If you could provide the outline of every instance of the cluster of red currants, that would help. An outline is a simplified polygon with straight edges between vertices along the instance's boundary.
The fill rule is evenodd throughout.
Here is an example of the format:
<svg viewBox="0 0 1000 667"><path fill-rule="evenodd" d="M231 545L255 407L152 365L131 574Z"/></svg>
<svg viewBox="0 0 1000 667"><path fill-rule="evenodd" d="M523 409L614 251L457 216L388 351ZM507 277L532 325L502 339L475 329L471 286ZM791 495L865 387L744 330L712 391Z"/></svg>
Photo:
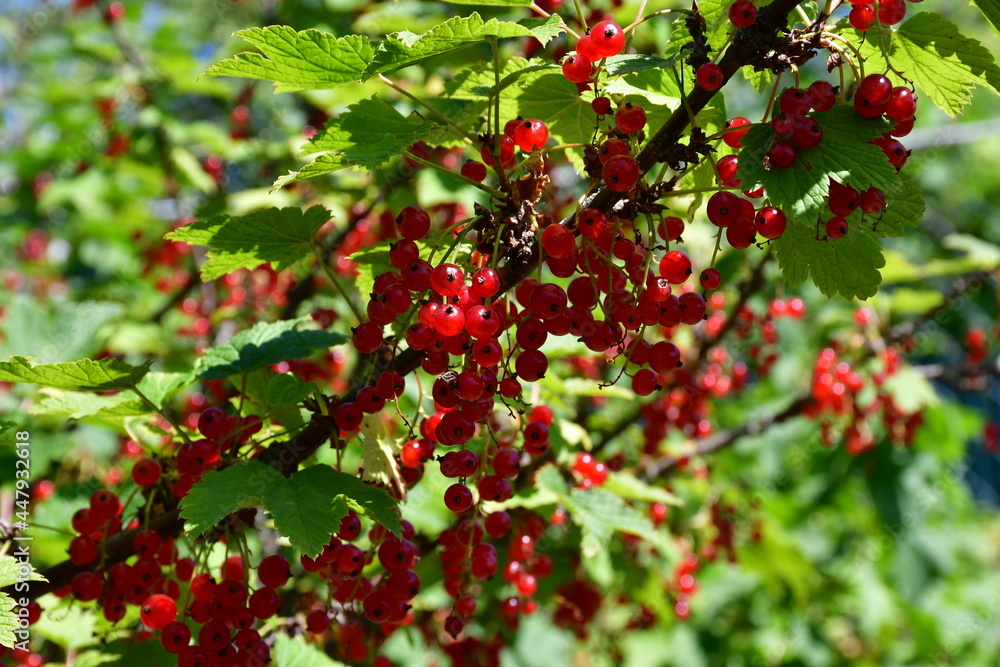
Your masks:
<svg viewBox="0 0 1000 667"><path fill-rule="evenodd" d="M869 0L849 0L852 7L848 16L850 24L859 31L867 31L877 23L887 26L896 25L905 19L907 0L877 0L873 3ZM922 0L908 0L912 2L918 2Z"/></svg>

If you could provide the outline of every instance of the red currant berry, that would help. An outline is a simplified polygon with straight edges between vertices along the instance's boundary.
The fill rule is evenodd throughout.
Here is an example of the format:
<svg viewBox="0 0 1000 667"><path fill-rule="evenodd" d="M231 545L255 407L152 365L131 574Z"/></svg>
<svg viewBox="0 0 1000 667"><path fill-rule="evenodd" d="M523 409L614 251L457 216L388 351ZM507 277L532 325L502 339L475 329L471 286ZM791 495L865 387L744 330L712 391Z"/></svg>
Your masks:
<svg viewBox="0 0 1000 667"><path fill-rule="evenodd" d="M903 86L899 86L892 89L885 111L885 115L889 118L896 121L903 121L914 116L916 109L916 99L911 90Z"/></svg>
<svg viewBox="0 0 1000 667"><path fill-rule="evenodd" d="M835 216L828 220L826 224L826 230L827 236L831 239L839 239L845 236L848 231L848 223L843 217Z"/></svg>
<svg viewBox="0 0 1000 667"><path fill-rule="evenodd" d="M645 127L647 119L645 110L639 105L628 102L617 110L614 117L615 123L618 130L625 134L633 134L641 130Z"/></svg>
<svg viewBox="0 0 1000 667"><path fill-rule="evenodd" d="M134 466L131 473L133 480L138 486L146 488L153 486L160 480L162 473L162 469L159 463L155 459L149 458L141 458Z"/></svg>
<svg viewBox="0 0 1000 667"><path fill-rule="evenodd" d="M549 131L547 125L542 121L537 119L523 120L518 126L515 133L515 141L522 151L529 152L543 148L548 141L549 137Z"/></svg>
<svg viewBox="0 0 1000 667"><path fill-rule="evenodd" d="M787 220L785 215L781 209L771 206L760 208L755 218L755 224L757 232L761 236L766 239L777 239L783 234L787 226Z"/></svg>
<svg viewBox="0 0 1000 667"><path fill-rule="evenodd" d="M287 583L290 576L290 567L287 559L280 555L276 554L265 557L261 562L258 568L258 576L261 583L265 586L272 588L279 588Z"/></svg>
<svg viewBox="0 0 1000 667"><path fill-rule="evenodd" d="M740 198L731 192L725 191L720 191L713 194L708 201L707 210L707 216L712 223L719 227L727 227L738 220L740 212Z"/></svg>
<svg viewBox="0 0 1000 667"><path fill-rule="evenodd" d="M875 22L875 10L873 4L859 4L852 7L848 17L849 21L854 28L863 32L869 30Z"/></svg>
<svg viewBox="0 0 1000 667"><path fill-rule="evenodd" d="M571 55L563 62L562 67L563 74L565 78L574 83L582 83L586 81L591 77L593 70L593 66L591 61L582 55Z"/></svg>
<svg viewBox="0 0 1000 667"><path fill-rule="evenodd" d="M589 34L590 40L590 45L594 52L600 57L609 57L617 55L623 50L625 41L625 36L621 27L616 23L612 21L601 21L592 27Z"/></svg>
<svg viewBox="0 0 1000 667"><path fill-rule="evenodd" d="M175 601L167 595L159 594L155 594L145 599L140 610L140 618L145 625L154 630L161 630L171 623L175 621L177 614L177 605Z"/></svg>
<svg viewBox="0 0 1000 667"><path fill-rule="evenodd" d="M659 263L659 269L660 273L670 284L680 284L685 282L692 273L692 265L690 260L684 252L675 250L666 253Z"/></svg>
<svg viewBox="0 0 1000 667"><path fill-rule="evenodd" d="M808 88L809 101L810 106L817 112L823 112L828 110L834 106L836 99L836 89L828 82L824 80L814 81Z"/></svg>
<svg viewBox="0 0 1000 667"><path fill-rule="evenodd" d="M617 156L605 162L602 173L603 178L609 189L616 192L627 192L636 186L640 176L639 167L635 159L629 156Z"/></svg>
<svg viewBox="0 0 1000 667"><path fill-rule="evenodd" d="M724 130L728 130L723 136L723 140L726 145L732 148L742 148L741 141L750 128L751 122L746 117L734 117L727 120L724 126Z"/></svg>
<svg viewBox="0 0 1000 667"><path fill-rule="evenodd" d="M724 187L739 187L741 180L737 177L739 165L738 155L726 155L719 159L716 165L718 175L721 182Z"/></svg>
<svg viewBox="0 0 1000 667"><path fill-rule="evenodd" d="M856 97L860 98L869 104L877 106L887 104L891 97L893 87L890 81L886 76L879 74L872 74L865 77L860 83L857 90Z"/></svg>
<svg viewBox="0 0 1000 667"><path fill-rule="evenodd" d="M467 160L463 165L461 169L461 175L471 180L481 183L484 181L487 175L487 168L483 163L473 160ZM393 266L397 266L394 262Z"/></svg>
<svg viewBox="0 0 1000 667"><path fill-rule="evenodd" d="M473 503L473 496L468 487L460 483L455 483L446 490L444 498L446 506L452 511L458 513L465 512L471 508Z"/></svg>
<svg viewBox="0 0 1000 667"><path fill-rule="evenodd" d="M549 256L559 259L570 257L573 253L576 247L576 240L572 231L564 225L558 223L549 226L543 231L541 239L542 247Z"/></svg>
<svg viewBox="0 0 1000 667"><path fill-rule="evenodd" d="M403 238L414 241L424 238L429 231L431 223L430 216L424 209L414 206L408 206L401 211L396 219L397 228Z"/></svg>
<svg viewBox="0 0 1000 667"><path fill-rule="evenodd" d="M713 290L718 288L721 284L721 274L717 269L711 268L703 270L700 276L700 283L703 289L708 290Z"/></svg>
<svg viewBox="0 0 1000 667"><path fill-rule="evenodd" d="M720 67L713 63L704 63L696 70L696 80L698 85L705 90L714 91L719 89L722 85L724 81L724 74Z"/></svg>
<svg viewBox="0 0 1000 667"><path fill-rule="evenodd" d="M750 0L737 0L731 6L728 13L730 22L737 28L743 28L748 27L753 24L757 14L757 9Z"/></svg>
<svg viewBox="0 0 1000 667"><path fill-rule="evenodd" d="M230 424L224 411L219 408L209 408L199 415L197 426L199 431L205 437L209 439L218 441L230 432Z"/></svg>
<svg viewBox="0 0 1000 667"><path fill-rule="evenodd" d="M591 103L592 110L599 116L606 116L611 112L612 106L610 98L603 96L594 98Z"/></svg>
<svg viewBox="0 0 1000 667"><path fill-rule="evenodd" d="M777 140L767 152L766 157L772 167L780 169L785 169L789 168L794 164L796 156L796 150L794 144L787 140Z"/></svg>

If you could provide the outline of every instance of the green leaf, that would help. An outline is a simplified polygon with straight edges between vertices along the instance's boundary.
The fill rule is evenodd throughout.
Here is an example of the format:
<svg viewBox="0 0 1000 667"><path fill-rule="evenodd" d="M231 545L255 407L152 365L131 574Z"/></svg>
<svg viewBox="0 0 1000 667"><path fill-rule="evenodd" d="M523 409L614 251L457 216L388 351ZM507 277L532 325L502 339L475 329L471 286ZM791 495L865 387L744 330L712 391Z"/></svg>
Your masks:
<svg viewBox="0 0 1000 667"><path fill-rule="evenodd" d="M971 0L971 3L979 8L994 29L994 33L1000 36L1000 1L996 0Z"/></svg>
<svg viewBox="0 0 1000 667"><path fill-rule="evenodd" d="M157 408L162 408L167 403L180 391L194 382L196 378L192 372L150 372L138 383L138 388L146 398L153 402Z"/></svg>
<svg viewBox="0 0 1000 667"><path fill-rule="evenodd" d="M336 471L325 465L316 465L298 472L268 490L264 506L273 519L278 532L288 539L292 547L310 557L315 557L329 542L331 536L339 530L341 520L349 513L348 503L334 494L336 488L333 484Z"/></svg>
<svg viewBox="0 0 1000 667"><path fill-rule="evenodd" d="M376 51L366 37L351 34L340 39L331 34L312 29L297 32L288 26L269 26L239 31L235 33L259 49L261 53L244 52L214 64L205 74L209 76L233 76L274 81L277 92L287 92L326 89L357 81Z"/></svg>
<svg viewBox="0 0 1000 667"><path fill-rule="evenodd" d="M417 141L437 125L423 120L414 115L404 116L384 100L374 96L351 105L336 118L331 120L302 150L303 155L319 152L333 151L344 153L348 157L369 152L369 148L382 145L387 138L401 149Z"/></svg>
<svg viewBox="0 0 1000 667"><path fill-rule="evenodd" d="M17 356L5 361L0 362L0 381L33 383L43 386L74 391L106 391L135 388L137 384L149 371L149 365L133 366L114 358L106 358L99 360L86 359L74 362L67 362L52 364L38 364L26 357Z"/></svg>
<svg viewBox="0 0 1000 667"><path fill-rule="evenodd" d="M37 634L66 650L70 651L98 644L100 640L95 631L97 617L92 608L77 605L71 606L61 606L56 610L50 610L42 615L38 622L31 626L32 634Z"/></svg>
<svg viewBox="0 0 1000 667"><path fill-rule="evenodd" d="M121 393L110 396L105 396L84 392L76 392L48 389L42 391L45 397L37 403L29 408L29 415L57 415L73 420L78 420L93 417L118 423L128 417L150 414L154 408L131 393Z"/></svg>
<svg viewBox="0 0 1000 667"><path fill-rule="evenodd" d="M606 93L641 96L654 105L668 107L672 109L680 106L680 92L672 70L653 68L610 80L604 87Z"/></svg>
<svg viewBox="0 0 1000 667"><path fill-rule="evenodd" d="M654 68L668 70L681 60L683 54L679 53L670 58L665 58L643 54L623 54L607 58L604 65L608 75L613 76L642 72Z"/></svg>
<svg viewBox="0 0 1000 667"><path fill-rule="evenodd" d="M676 506L683 505L683 501L674 494L664 488L653 486L626 472L610 472L602 488L620 497L630 500L638 500L650 502L658 502Z"/></svg>
<svg viewBox="0 0 1000 667"><path fill-rule="evenodd" d="M18 559L9 555L0 555L0 589L13 585L22 581L47 581L43 576L36 572L30 563L23 563ZM16 601L6 593L0 590L0 646L13 648L20 638L14 633L20 628L18 618L14 610Z"/></svg>
<svg viewBox="0 0 1000 667"><path fill-rule="evenodd" d="M972 100L972 90L976 85L987 86L1000 94L1000 72L991 53L977 40L963 36L955 25L939 14L928 12L921 12L910 17L894 31L885 31L884 36L890 36L888 50L889 58L895 68L908 78L940 108L953 117L958 117Z"/></svg>
<svg viewBox="0 0 1000 667"><path fill-rule="evenodd" d="M269 407L290 406L298 404L311 394L320 390L314 382L305 382L296 376L289 373L277 375L271 378L266 386L264 399Z"/></svg>
<svg viewBox="0 0 1000 667"><path fill-rule="evenodd" d="M273 664L283 667L346 667L343 663L332 659L313 644L307 643L299 638L292 637L281 631L274 634L275 639L274 648L272 656Z"/></svg>
<svg viewBox="0 0 1000 667"><path fill-rule="evenodd" d="M3 325L3 340L0 344L0 359L16 355L31 357L43 363L52 363L80 359L94 354L99 351L103 342L99 332L108 323L122 318L123 306L117 303L94 301L74 302L63 300L40 301L25 294L15 294L7 305Z"/></svg>
<svg viewBox="0 0 1000 667"><path fill-rule="evenodd" d="M275 180L272 186L272 191L280 189L290 184L303 180L320 176L354 166L361 166L351 161L343 155L323 154L297 171L291 171ZM381 147L374 147L374 152L366 154L363 158L373 164L381 160L387 161L398 153L391 154Z"/></svg>
<svg viewBox="0 0 1000 667"><path fill-rule="evenodd" d="M294 548L311 557L319 553L329 542L331 535L339 530L341 520L352 509L367 516L398 536L402 530L395 510L396 502L383 490L364 483L355 476L340 472L327 465L320 464L305 469L294 474L288 479L268 490L264 506L275 522L275 526L282 536L287 537Z"/></svg>
<svg viewBox="0 0 1000 667"><path fill-rule="evenodd" d="M902 237L906 229L914 228L919 225L924 213L925 207L921 189L913 177L907 172L900 172L902 187L897 193L887 195L887 209L879 216L874 216L875 223L873 232L877 237Z"/></svg>
<svg viewBox="0 0 1000 667"><path fill-rule="evenodd" d="M370 481L389 487L395 486L401 491L405 490L405 484L402 479L396 457L399 450L399 444L395 438L387 434L381 418L377 415L366 415L363 420L359 432L361 439L362 450L361 461L361 475L363 480Z"/></svg>
<svg viewBox="0 0 1000 667"><path fill-rule="evenodd" d="M790 223L782 237L774 241L778 260L784 279L792 286L801 284L810 276L820 291L828 297L838 293L845 297L866 299L874 295L882 279L878 270L885 265L880 243L872 234L869 226L856 221L851 221L847 235L838 240L817 240L815 228L805 224Z"/></svg>
<svg viewBox="0 0 1000 667"><path fill-rule="evenodd" d="M346 338L341 334L313 328L300 330L299 326L312 320L306 316L297 319L280 321L272 323L262 322L249 329L235 335L228 343L209 348L196 364L196 371L199 377L210 380L219 379L269 366L290 359L301 359L320 349L325 349L345 342Z"/></svg>
<svg viewBox="0 0 1000 667"><path fill-rule="evenodd" d="M310 254L312 241L318 231L331 217L330 212L319 204L303 212L299 207L271 208L238 217L220 214L205 221L194 222L167 234L166 239L205 246L209 249L208 258L200 267L203 281L209 281L243 268L253 269L266 262L274 264L277 271L284 270Z"/></svg>
<svg viewBox="0 0 1000 667"><path fill-rule="evenodd" d="M228 468L207 472L201 480L194 485L180 503L182 517L186 522L186 529L194 536L200 535L214 526L229 514L240 509L255 507L265 504L266 494L286 481L281 473L258 461L238 462Z"/></svg>
<svg viewBox="0 0 1000 667"><path fill-rule="evenodd" d="M495 38L534 37L544 44L563 32L565 27L560 17L555 15L542 19L523 19L516 23L490 19L485 22L477 12L467 17L454 17L421 35L406 31L389 35L380 45L370 63L362 74L361 79L366 80L379 74L388 73L468 46Z"/></svg>
<svg viewBox="0 0 1000 667"><path fill-rule="evenodd" d="M939 403L940 399L930 381L911 366L903 366L886 380L883 386L884 390L891 396L894 404L904 413L911 414L927 406Z"/></svg>
<svg viewBox="0 0 1000 667"><path fill-rule="evenodd" d="M603 544L616 531L638 535L654 542L659 542L660 538L648 517L637 509L626 504L621 497L603 487L590 489L573 489L566 499L567 510L581 527L590 532Z"/></svg>
<svg viewBox="0 0 1000 667"><path fill-rule="evenodd" d="M501 118L513 118L519 115L525 118L544 118L556 143L588 143L593 133L593 112L588 98L580 95L575 85L558 72L542 72L523 78L501 99Z"/></svg>
<svg viewBox="0 0 1000 667"><path fill-rule="evenodd" d="M745 79L761 94L770 84L773 80L774 75L771 71L766 69L761 71L757 71L751 66L745 66L740 70Z"/></svg>

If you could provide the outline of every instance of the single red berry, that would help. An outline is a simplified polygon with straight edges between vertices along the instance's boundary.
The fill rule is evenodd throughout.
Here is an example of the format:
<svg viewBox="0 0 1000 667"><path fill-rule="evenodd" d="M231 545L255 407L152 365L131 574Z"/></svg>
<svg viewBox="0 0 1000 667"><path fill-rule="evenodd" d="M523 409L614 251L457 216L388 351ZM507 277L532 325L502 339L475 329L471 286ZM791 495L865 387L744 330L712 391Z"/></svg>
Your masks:
<svg viewBox="0 0 1000 667"><path fill-rule="evenodd" d="M903 0L879 0L878 7L878 14L879 22L886 26L890 26L898 24L905 18L906 12L906 2Z"/></svg>
<svg viewBox="0 0 1000 667"><path fill-rule="evenodd" d="M875 10L873 4L859 4L853 6L848 16L849 21L854 28L863 32L869 30L875 22Z"/></svg>
<svg viewBox="0 0 1000 667"><path fill-rule="evenodd" d="M702 271L700 275L700 283L703 289L710 290L717 289L721 284L721 274L716 268L709 268Z"/></svg>
<svg viewBox="0 0 1000 667"><path fill-rule="evenodd" d="M159 594L155 594L145 599L140 610L140 618L145 625L154 630L161 630L176 619L177 613L177 605L175 601L167 595Z"/></svg>
<svg viewBox="0 0 1000 667"><path fill-rule="evenodd" d="M859 84L856 96L862 99L872 105L883 105L888 103L891 97L893 87L890 80L885 76L881 74L872 74L865 77Z"/></svg>
<svg viewBox="0 0 1000 667"><path fill-rule="evenodd" d="M541 237L542 247L549 256L559 259L570 257L573 253L576 247L576 240L572 231L564 225L558 223L551 225L544 230Z"/></svg>
<svg viewBox="0 0 1000 667"><path fill-rule="evenodd" d="M803 118L811 111L810 102L810 97L808 93L805 89L798 87L789 87L782 92L779 98L778 103L779 109L787 116L793 118Z"/></svg>
<svg viewBox="0 0 1000 667"><path fill-rule="evenodd" d="M574 83L581 83L586 81L591 77L593 70L592 62L582 55L571 55L563 62L562 67L563 75L570 81Z"/></svg>
<svg viewBox="0 0 1000 667"><path fill-rule="evenodd" d="M892 89L885 111L885 115L889 118L896 121L903 121L914 116L916 109L916 99L911 90L903 86L899 86Z"/></svg>
<svg viewBox="0 0 1000 667"><path fill-rule="evenodd" d="M680 284L685 282L692 273L692 267L691 262L687 255L681 251L674 250L666 253L659 263L659 270L661 275L671 284Z"/></svg>
<svg viewBox="0 0 1000 667"><path fill-rule="evenodd" d="M576 53L586 58L592 63L596 63L602 58L593 47L593 40L590 34L586 34L578 40L575 46Z"/></svg>
<svg viewBox="0 0 1000 667"><path fill-rule="evenodd" d="M363 354L369 354L375 352L381 347L383 340L383 327L373 322L363 322L353 329L352 338L352 343L357 350Z"/></svg>
<svg viewBox="0 0 1000 667"><path fill-rule="evenodd" d="M742 148L741 141L750 128L751 122L746 117L734 117L727 120L724 126L724 130L729 130L723 136L724 143L732 148Z"/></svg>
<svg viewBox="0 0 1000 667"><path fill-rule="evenodd" d="M760 208L755 218L755 223L758 234L766 239L777 239L783 234L787 226L787 220L785 215L781 209L771 206Z"/></svg>
<svg viewBox="0 0 1000 667"><path fill-rule="evenodd" d="M806 118L796 123L792 134L791 139L798 149L806 150L817 147L822 140L823 134L821 126L811 118Z"/></svg>
<svg viewBox="0 0 1000 667"><path fill-rule="evenodd" d="M548 141L549 137L549 131L547 126L543 121L536 119L529 119L521 122L517 127L514 138L519 147L522 151L529 152L543 148Z"/></svg>
<svg viewBox="0 0 1000 667"><path fill-rule="evenodd" d="M74 538L69 545L68 553L71 561L76 565L81 566L85 566L95 561L98 555L98 548L96 543L89 537L81 535Z"/></svg>
<svg viewBox="0 0 1000 667"><path fill-rule="evenodd" d="M500 137L500 164L502 168L507 169L514 166L515 162L515 143L513 139L505 134ZM492 167L495 163L491 145L487 142L480 150L480 157L485 164Z"/></svg>
<svg viewBox="0 0 1000 667"><path fill-rule="evenodd" d="M740 212L740 198L731 192L725 191L720 191L713 194L709 199L707 207L707 216L712 223L719 227L727 227L738 220Z"/></svg>
<svg viewBox="0 0 1000 667"><path fill-rule="evenodd" d="M777 140L768 151L766 156L772 167L780 169L785 169L789 168L794 164L796 156L796 150L794 144L787 140Z"/></svg>
<svg viewBox="0 0 1000 667"><path fill-rule="evenodd" d="M447 507L454 512L459 513L464 512L471 508L473 503L473 496L468 487L461 483L457 483L452 485L446 490L444 498Z"/></svg>
<svg viewBox="0 0 1000 667"><path fill-rule="evenodd" d="M261 562L258 568L258 576L262 585L272 588L279 588L287 583L290 576L290 567L287 559L280 555L276 554L265 557Z"/></svg>
<svg viewBox="0 0 1000 667"><path fill-rule="evenodd" d="M630 154L630 150L628 144L623 140L616 138L612 138L602 143L598 151L598 157L602 164L606 163L610 159L617 156L626 156Z"/></svg>
<svg viewBox="0 0 1000 667"><path fill-rule="evenodd" d="M730 22L737 28L743 28L748 27L753 24L757 14L757 9L750 0L737 0L731 6L728 13Z"/></svg>
<svg viewBox="0 0 1000 667"><path fill-rule="evenodd" d="M396 218L396 222L399 233L406 239L416 241L425 237L430 228L431 222L429 214L422 208L415 206L408 206L402 210Z"/></svg>
<svg viewBox="0 0 1000 667"><path fill-rule="evenodd" d="M611 112L612 106L610 98L603 96L594 98L591 103L592 110L599 116L606 116Z"/></svg>
<svg viewBox="0 0 1000 667"><path fill-rule="evenodd" d="M872 186L862 194L861 201L861 207L864 212L870 214L878 213L882 211L886 208L887 204L884 194L880 189Z"/></svg>
<svg viewBox="0 0 1000 667"><path fill-rule="evenodd" d="M638 182L640 175L638 163L630 156L617 156L605 162L602 172L603 178L609 189L616 192L626 192L632 189Z"/></svg>
<svg viewBox="0 0 1000 667"><path fill-rule="evenodd" d="M739 187L741 181L738 176L739 163L737 155L727 155L720 158L716 164L717 173L721 182L724 187L730 187L734 188Z"/></svg>
<svg viewBox="0 0 1000 667"><path fill-rule="evenodd" d="M471 180L482 183L485 179L487 175L487 168L483 163L473 160L467 160L463 165L461 169L461 175Z"/></svg>
<svg viewBox="0 0 1000 667"><path fill-rule="evenodd" d="M834 106L836 99L836 89L828 82L824 80L819 80L814 82L808 87L807 91L809 95L809 104L816 112L823 112L828 110Z"/></svg>
<svg viewBox="0 0 1000 667"><path fill-rule="evenodd" d="M223 410L219 408L213 407L204 411L199 415L198 422L198 429L206 439L219 441L230 432L230 424L228 418Z"/></svg>
<svg viewBox="0 0 1000 667"><path fill-rule="evenodd" d="M601 21L592 27L589 34L590 40L590 45L594 52L600 57L609 57L617 55L623 50L625 41L625 36L621 27L613 21Z"/></svg>
<svg viewBox="0 0 1000 667"><path fill-rule="evenodd" d="M645 127L647 119L646 113L642 106L628 102L619 108L615 114L614 118L617 129L625 134L633 134L641 130Z"/></svg>
<svg viewBox="0 0 1000 667"><path fill-rule="evenodd" d="M720 67L713 63L704 63L696 70L696 79L697 83L701 88L711 91L717 90L722 86L724 79L724 74Z"/></svg>
<svg viewBox="0 0 1000 667"><path fill-rule="evenodd" d="M133 480L138 486L146 488L153 486L159 481L162 475L162 469L159 463L155 459L146 457L137 461L131 472Z"/></svg>
<svg viewBox="0 0 1000 667"><path fill-rule="evenodd" d="M188 647L191 639L191 630L184 622L174 621L165 625L161 632L161 643L166 651L172 653L179 653L184 649Z"/></svg>
<svg viewBox="0 0 1000 667"><path fill-rule="evenodd" d="M836 216L829 219L826 224L826 232L828 237L832 239L840 239L846 235L849 227L847 221L842 217Z"/></svg>

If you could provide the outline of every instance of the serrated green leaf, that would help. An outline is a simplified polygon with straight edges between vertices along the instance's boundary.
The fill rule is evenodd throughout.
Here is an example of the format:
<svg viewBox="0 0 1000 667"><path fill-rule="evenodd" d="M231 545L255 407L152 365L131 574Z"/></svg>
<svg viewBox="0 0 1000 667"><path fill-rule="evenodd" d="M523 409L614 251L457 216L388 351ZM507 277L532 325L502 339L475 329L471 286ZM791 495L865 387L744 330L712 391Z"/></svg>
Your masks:
<svg viewBox="0 0 1000 667"><path fill-rule="evenodd" d="M114 358L106 358L98 360L85 359L80 361L49 364L38 364L31 358L16 356L8 360L0 362L0 381L33 383L42 386L73 391L108 391L135 388L137 384L149 371L149 365L134 366Z"/></svg>
<svg viewBox="0 0 1000 667"><path fill-rule="evenodd" d="M654 105L668 107L672 110L680 105L680 92L672 71L654 68L613 79L607 82L604 87L605 92L611 94L620 94L628 96L641 96Z"/></svg>
<svg viewBox="0 0 1000 667"><path fill-rule="evenodd" d="M336 471L325 465L316 465L300 471L268 489L263 503L266 510L272 517L279 533L288 539L293 548L310 557L316 557L329 542L331 536L339 530L340 522L349 512L348 504L334 492L336 487L331 484Z"/></svg>
<svg viewBox="0 0 1000 667"><path fill-rule="evenodd" d="M0 591L0 646L10 648L14 647L19 640L15 633L19 628L19 621L14 611L15 603L13 599L6 593Z"/></svg>
<svg viewBox="0 0 1000 667"><path fill-rule="evenodd" d="M610 472L602 487L620 497L630 500L638 500L650 502L659 502L671 505L683 505L683 501L675 495L664 488L653 486L639 479L632 474L625 472Z"/></svg>
<svg viewBox="0 0 1000 667"><path fill-rule="evenodd" d="M641 72L655 68L663 70L670 69L682 59L682 54L677 53L672 58L665 58L644 54L623 54L607 58L604 64L607 74L611 76L615 76Z"/></svg>
<svg viewBox="0 0 1000 667"><path fill-rule="evenodd" d="M1000 94L1000 73L993 56L979 41L962 35L956 26L938 13L922 12L909 17L895 31L883 31L890 60L895 68L908 78L940 108L953 117L958 117L972 100L972 89L977 85L989 87ZM901 83L891 72L890 77Z"/></svg>
<svg viewBox="0 0 1000 667"><path fill-rule="evenodd" d="M0 558L0 588L4 588L12 585L20 581L38 581L43 582L47 580L44 576L37 572L30 563L23 563L13 556L3 554Z"/></svg>
<svg viewBox="0 0 1000 667"><path fill-rule="evenodd" d="M317 204L304 211L297 207L271 208L236 217L221 213L205 221L198 221L177 229L166 235L166 239L206 246L209 250L206 261L201 266L202 280L209 281L243 268L253 269L264 263L272 263L279 272L312 253L312 240L318 231L331 217L330 211Z"/></svg>
<svg viewBox="0 0 1000 667"><path fill-rule="evenodd" d="M392 240L379 242L361 249L349 256L350 261L357 264L358 276L354 282L360 294L365 298L372 292L375 276L393 268L388 259L388 251Z"/></svg>
<svg viewBox="0 0 1000 667"><path fill-rule="evenodd" d="M563 32L565 27L560 17L555 15L542 19L523 19L517 23L500 21L496 19L485 20L476 12L467 17L454 17L421 35L405 31L389 35L380 45L361 77L363 81L377 75L391 72L471 45L495 38L534 37L544 44Z"/></svg>
<svg viewBox="0 0 1000 667"><path fill-rule="evenodd" d="M196 371L199 377L211 380L224 378L233 375L245 373L290 359L302 359L318 349L325 349L345 342L346 338L342 334L316 329L299 329L300 325L312 320L306 316L297 319L280 321L272 323L262 322L249 329L235 335L228 343L209 348L196 364Z"/></svg>
<svg viewBox="0 0 1000 667"><path fill-rule="evenodd" d="M269 407L290 406L298 404L311 394L320 390L315 382L305 382L293 374L287 373L274 376L268 381L265 391L265 401Z"/></svg>
<svg viewBox="0 0 1000 667"><path fill-rule="evenodd" d="M340 39L331 34L312 29L297 32L288 26L269 26L238 31L236 34L259 49L261 53L244 52L214 64L205 74L209 76L233 76L274 81L277 92L287 92L326 89L357 81L376 51L366 37L351 34Z"/></svg>
<svg viewBox="0 0 1000 667"><path fill-rule="evenodd" d="M147 374L138 384L138 388L157 408L161 408L168 402L180 391L194 382L196 378L192 372L158 372L154 371Z"/></svg>
<svg viewBox="0 0 1000 667"><path fill-rule="evenodd" d="M900 172L902 187L898 192L887 195L887 209L879 216L871 216L878 222L874 226L873 233L879 237L902 237L906 229L918 226L924 214L925 206L921 190L913 177L907 172Z"/></svg>
<svg viewBox="0 0 1000 667"><path fill-rule="evenodd" d="M29 415L57 415L73 420L77 420L92 417L114 422L123 420L128 417L146 415L155 409L131 393L121 393L110 396L97 395L93 393L65 391L52 389L43 389L44 398L29 408Z"/></svg>
<svg viewBox="0 0 1000 667"><path fill-rule="evenodd" d="M293 547L311 557L320 552L329 542L330 536L339 529L340 521L352 509L368 517L397 535L401 534L401 525L395 510L398 504L383 490L364 483L355 476L340 472L327 465L320 464L302 470L268 490L263 505L273 518L278 531L289 540Z"/></svg>
<svg viewBox="0 0 1000 667"><path fill-rule="evenodd" d="M513 118L519 115L525 118L542 118L546 120L550 133L557 143L584 143L589 141L593 133L594 115L588 97L581 96L576 86L558 72L542 72L523 78L502 97L501 108L501 118Z"/></svg>
<svg viewBox="0 0 1000 667"><path fill-rule="evenodd" d="M281 473L259 461L238 462L227 468L207 472L201 480L197 482L180 502L181 516L186 522L185 529L194 536L200 535L214 526L233 511L264 505L268 493L287 481Z"/></svg>
<svg viewBox="0 0 1000 667"><path fill-rule="evenodd" d="M274 648L272 656L273 664L283 667L346 667L343 663L332 659L314 645L307 643L300 638L292 637L282 632L274 634L275 639Z"/></svg>
<svg viewBox="0 0 1000 667"><path fill-rule="evenodd" d="M351 105L337 117L328 122L322 131L316 134L300 152L304 155L320 152L334 151L348 154L365 153L367 147L379 145L387 136L403 147L415 142L430 130L435 127L435 123L426 122L415 116L404 116L384 100L374 96Z"/></svg>
<svg viewBox="0 0 1000 667"><path fill-rule="evenodd" d="M601 542L605 542L616 531L638 535L654 542L658 542L660 538L649 518L637 509L626 504L621 497L604 488L576 489L569 492L566 502L567 509L576 523L591 533Z"/></svg>
<svg viewBox="0 0 1000 667"><path fill-rule="evenodd" d="M872 234L869 225L851 221L846 237L835 240L817 240L815 228L804 224L790 224L781 238L773 241L784 280L794 286L802 283L810 276L820 291L828 297L838 293L846 298L855 298L867 299L876 293L881 277L878 270L885 265L880 243Z"/></svg>
<svg viewBox="0 0 1000 667"><path fill-rule="evenodd" d="M362 453L361 458L361 476L363 480L375 482L385 486L398 488L401 492L405 490L405 485L402 479L396 458L399 448L397 441L386 433L384 425L379 415L365 415L359 430L361 438Z"/></svg>
<svg viewBox="0 0 1000 667"><path fill-rule="evenodd" d="M762 93L772 82L774 77L773 73L769 70L756 71L752 66L746 66L741 68L741 72L744 77L757 91Z"/></svg>
<svg viewBox="0 0 1000 667"><path fill-rule="evenodd" d="M1000 1L996 0L971 0L972 4L979 8L989 22L993 27L994 33L1000 36Z"/></svg>
<svg viewBox="0 0 1000 667"><path fill-rule="evenodd" d="M323 154L297 171L291 171L275 180L272 186L272 191L280 189L290 184L303 180L320 176L358 165L348 160L344 155ZM364 158L374 163L383 158L387 161L391 156L386 152L381 152L381 147L375 147L376 153L369 154Z"/></svg>

